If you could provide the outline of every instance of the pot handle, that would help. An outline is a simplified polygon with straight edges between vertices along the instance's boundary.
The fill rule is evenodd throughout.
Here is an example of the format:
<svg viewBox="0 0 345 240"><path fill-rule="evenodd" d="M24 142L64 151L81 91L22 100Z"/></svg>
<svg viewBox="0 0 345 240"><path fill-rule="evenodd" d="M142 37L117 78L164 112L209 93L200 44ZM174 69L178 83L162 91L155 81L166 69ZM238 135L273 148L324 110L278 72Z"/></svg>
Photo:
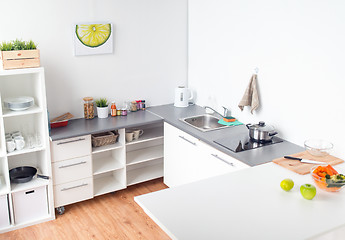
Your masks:
<svg viewBox="0 0 345 240"><path fill-rule="evenodd" d="M268 134L269 136L273 136L279 133L277 132L273 132Z"/></svg>
<svg viewBox="0 0 345 240"><path fill-rule="evenodd" d="M44 179L49 180L49 176L48 176L37 174L37 177L40 178Z"/></svg>
<svg viewBox="0 0 345 240"><path fill-rule="evenodd" d="M253 124L249 123L245 125L247 126L246 127L249 129L251 128L249 127Z"/></svg>

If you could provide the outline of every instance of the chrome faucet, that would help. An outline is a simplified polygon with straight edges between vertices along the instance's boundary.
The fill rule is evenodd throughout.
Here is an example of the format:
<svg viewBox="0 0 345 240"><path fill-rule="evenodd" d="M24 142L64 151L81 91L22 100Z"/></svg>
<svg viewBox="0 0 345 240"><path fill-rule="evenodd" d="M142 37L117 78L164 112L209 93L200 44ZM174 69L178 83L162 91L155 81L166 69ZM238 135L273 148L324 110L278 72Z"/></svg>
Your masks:
<svg viewBox="0 0 345 240"><path fill-rule="evenodd" d="M219 115L220 116L222 117L220 118L229 117L231 116L231 111L227 108L223 106L222 106L224 109L224 115L221 114L212 108L208 106L204 106L205 109L209 108L210 109L215 113Z"/></svg>

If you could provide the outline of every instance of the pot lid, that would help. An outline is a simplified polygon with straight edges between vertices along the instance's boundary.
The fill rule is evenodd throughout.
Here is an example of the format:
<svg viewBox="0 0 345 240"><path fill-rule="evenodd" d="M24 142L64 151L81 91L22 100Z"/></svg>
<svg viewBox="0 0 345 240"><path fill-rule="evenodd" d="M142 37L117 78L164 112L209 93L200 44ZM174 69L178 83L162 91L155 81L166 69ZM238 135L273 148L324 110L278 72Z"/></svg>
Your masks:
<svg viewBox="0 0 345 240"><path fill-rule="evenodd" d="M264 121L260 121L258 124L254 124L249 127L252 129L256 129L260 131L263 131L270 132L275 130L273 126L269 125L266 125Z"/></svg>

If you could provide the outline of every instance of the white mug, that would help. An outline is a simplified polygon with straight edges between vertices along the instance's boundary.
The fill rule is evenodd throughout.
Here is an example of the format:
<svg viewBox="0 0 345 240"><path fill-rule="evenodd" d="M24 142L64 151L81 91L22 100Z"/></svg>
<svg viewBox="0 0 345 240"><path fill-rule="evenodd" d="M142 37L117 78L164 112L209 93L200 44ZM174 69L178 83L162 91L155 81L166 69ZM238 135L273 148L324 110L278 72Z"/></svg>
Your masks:
<svg viewBox="0 0 345 240"><path fill-rule="evenodd" d="M25 142L23 137L22 136L18 136L14 138L15 144L16 149L18 150L22 150L25 146Z"/></svg>
<svg viewBox="0 0 345 240"><path fill-rule="evenodd" d="M126 142L130 142L134 140L134 133L132 132L126 132L125 134Z"/></svg>
<svg viewBox="0 0 345 240"><path fill-rule="evenodd" d="M16 149L16 145L14 140L12 139L9 139L7 140L6 141L7 152L9 153L12 152Z"/></svg>
<svg viewBox="0 0 345 240"><path fill-rule="evenodd" d="M134 134L133 139L136 140L144 133L144 131L140 129L134 129L133 132Z"/></svg>

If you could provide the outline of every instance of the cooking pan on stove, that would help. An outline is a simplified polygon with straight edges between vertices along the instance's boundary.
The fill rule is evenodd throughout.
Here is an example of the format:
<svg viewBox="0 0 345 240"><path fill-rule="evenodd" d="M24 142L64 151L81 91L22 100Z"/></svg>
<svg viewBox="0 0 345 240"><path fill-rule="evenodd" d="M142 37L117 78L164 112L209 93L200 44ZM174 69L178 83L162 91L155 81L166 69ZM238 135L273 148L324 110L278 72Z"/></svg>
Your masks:
<svg viewBox="0 0 345 240"><path fill-rule="evenodd" d="M29 166L20 166L22 167L17 167L12 169L9 171L10 177L10 181L13 183L24 183L28 182L37 174L37 177L45 179L49 179L49 176L46 176L38 174L37 173L37 169L33 167Z"/></svg>

